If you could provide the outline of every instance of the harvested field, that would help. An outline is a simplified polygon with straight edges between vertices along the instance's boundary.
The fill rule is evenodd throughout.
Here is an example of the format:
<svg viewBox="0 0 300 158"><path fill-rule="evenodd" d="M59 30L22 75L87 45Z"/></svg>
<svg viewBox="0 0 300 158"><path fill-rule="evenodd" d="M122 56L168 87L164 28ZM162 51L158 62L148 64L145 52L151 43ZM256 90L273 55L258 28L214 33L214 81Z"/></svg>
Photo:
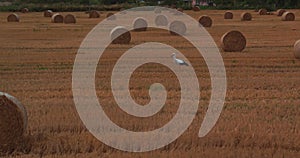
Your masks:
<svg viewBox="0 0 300 158"><path fill-rule="evenodd" d="M209 134L201 139L197 136L201 123L206 112L211 92L210 78L207 67L203 59L185 38L178 36L172 36L168 31L151 28L144 32L131 32L131 43L123 45L117 44L110 45L101 59L97 69L96 78L96 87L98 98L102 100L103 108L112 121L124 128L135 131L143 131L152 130L162 126L172 118L176 112L180 98L180 92L177 80L173 73L167 68L157 64L148 64L138 68L132 75L130 82L132 96L137 103L145 104L149 103L148 87L154 82L162 83L168 91L168 99L165 108L153 117L140 119L128 115L117 107L109 88L111 70L119 57L128 49L144 42L163 42L174 47L180 51L190 60L195 70L201 86L201 99L197 115L187 131L176 140L167 146L150 152L142 153L135 153L123 152L105 145L92 136L82 123L76 111L72 94L72 70L77 51L83 39L105 16L91 20L84 12L78 12L70 13L76 15L76 24L68 25L57 23L51 23L49 19L42 16L43 12L31 12L23 14L19 23L8 23L6 18L10 13L0 13L0 91L8 93L17 98L25 106L28 116L28 124L26 132L26 141L15 150L9 153L0 153L11 157L15 156L24 158L41 157L112 157L222 157L300 157L300 60L294 57L294 43L300 39L300 10L290 10L297 18L293 21L281 21L281 17L275 16L261 16L250 10L237 10L231 11L234 15L233 20L224 20L224 10L201 10L197 12L184 10L197 21L200 15L209 15L214 21L213 26L206 29L221 49L220 37L225 33L231 30L237 30L243 33L247 39L247 45L243 52L225 52L220 49L226 69L227 77L227 93L225 105L218 122ZM252 20L245 22L239 18L242 12L248 12L252 14ZM168 76L171 80L165 81L164 75Z"/></svg>

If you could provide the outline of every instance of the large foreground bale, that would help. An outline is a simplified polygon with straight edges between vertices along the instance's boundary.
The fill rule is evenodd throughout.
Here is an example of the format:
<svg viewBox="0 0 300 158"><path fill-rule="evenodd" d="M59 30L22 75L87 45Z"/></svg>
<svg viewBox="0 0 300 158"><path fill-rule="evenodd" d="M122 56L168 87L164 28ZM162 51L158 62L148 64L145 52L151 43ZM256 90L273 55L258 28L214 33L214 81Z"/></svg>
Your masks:
<svg viewBox="0 0 300 158"><path fill-rule="evenodd" d="M251 21L252 19L252 15L250 13L246 12L245 12L241 14L241 20L244 21Z"/></svg>
<svg viewBox="0 0 300 158"><path fill-rule="evenodd" d="M100 18L100 13L98 11L94 10L93 10L89 12L89 18Z"/></svg>
<svg viewBox="0 0 300 158"><path fill-rule="evenodd" d="M0 153L4 153L10 150L14 150L18 147L18 143L21 143L24 138L24 134L27 126L27 114L25 109L21 103L15 98L11 96L8 94L0 92Z"/></svg>
<svg viewBox="0 0 300 158"><path fill-rule="evenodd" d="M261 15L267 15L267 10L265 9L259 9L258 14Z"/></svg>
<svg viewBox="0 0 300 158"><path fill-rule="evenodd" d="M295 14L290 12L287 12L283 13L283 14L281 18L282 18L282 21L294 21L295 19Z"/></svg>
<svg viewBox="0 0 300 158"><path fill-rule="evenodd" d="M61 14L58 13L54 14L51 18L51 22L54 23L63 23L64 22L64 18Z"/></svg>
<svg viewBox="0 0 300 158"><path fill-rule="evenodd" d="M47 10L45 11L44 12L44 17L52 17L53 13L53 11L51 10Z"/></svg>
<svg viewBox="0 0 300 158"><path fill-rule="evenodd" d="M119 26L115 27L110 33L110 37L111 37L112 44L129 44L131 40L131 34L125 27L121 26Z"/></svg>
<svg viewBox="0 0 300 158"><path fill-rule="evenodd" d="M167 26L168 24L168 20L166 16L164 15L160 15L156 16L155 20L155 24L158 26Z"/></svg>
<svg viewBox="0 0 300 158"><path fill-rule="evenodd" d="M187 29L186 25L181 21L174 21L172 22L171 23L169 27L170 33L172 35L184 35L186 33Z"/></svg>
<svg viewBox="0 0 300 158"><path fill-rule="evenodd" d="M287 11L283 9L278 9L276 12L277 17L278 16L281 16Z"/></svg>
<svg viewBox="0 0 300 158"><path fill-rule="evenodd" d="M9 22L19 22L20 20L19 16L15 13L8 15L7 20Z"/></svg>
<svg viewBox="0 0 300 158"><path fill-rule="evenodd" d="M212 25L212 20L209 16L205 15L204 15L200 17L198 21L199 23L200 24L204 27L211 27Z"/></svg>
<svg viewBox="0 0 300 158"><path fill-rule="evenodd" d="M224 14L224 19L233 19L233 13L229 11L226 11Z"/></svg>
<svg viewBox="0 0 300 158"><path fill-rule="evenodd" d="M300 59L300 40L299 40L295 42L294 47L294 56L298 59Z"/></svg>
<svg viewBox="0 0 300 158"><path fill-rule="evenodd" d="M75 16L71 14L67 14L64 18L64 23L67 24L75 24L76 22L76 17Z"/></svg>
<svg viewBox="0 0 300 158"><path fill-rule="evenodd" d="M21 11L23 13L28 13L29 11L29 9L27 8L22 8Z"/></svg>
<svg viewBox="0 0 300 158"><path fill-rule="evenodd" d="M244 35L241 32L237 31L229 31L222 36L221 41L221 45L222 49L226 52L240 52L245 49L246 45L246 39Z"/></svg>
<svg viewBox="0 0 300 158"><path fill-rule="evenodd" d="M148 26L148 25L147 21L143 18L141 17L136 18L133 22L133 27L134 31L146 31Z"/></svg>

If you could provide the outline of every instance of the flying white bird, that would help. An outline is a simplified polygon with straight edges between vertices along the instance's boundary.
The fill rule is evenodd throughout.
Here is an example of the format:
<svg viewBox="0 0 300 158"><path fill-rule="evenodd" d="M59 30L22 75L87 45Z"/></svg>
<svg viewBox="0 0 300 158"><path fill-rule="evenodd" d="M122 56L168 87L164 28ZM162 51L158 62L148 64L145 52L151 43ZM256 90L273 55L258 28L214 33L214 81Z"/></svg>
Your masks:
<svg viewBox="0 0 300 158"><path fill-rule="evenodd" d="M174 52L171 56L176 64L181 65L189 66L184 60L178 59L177 60L176 55Z"/></svg>

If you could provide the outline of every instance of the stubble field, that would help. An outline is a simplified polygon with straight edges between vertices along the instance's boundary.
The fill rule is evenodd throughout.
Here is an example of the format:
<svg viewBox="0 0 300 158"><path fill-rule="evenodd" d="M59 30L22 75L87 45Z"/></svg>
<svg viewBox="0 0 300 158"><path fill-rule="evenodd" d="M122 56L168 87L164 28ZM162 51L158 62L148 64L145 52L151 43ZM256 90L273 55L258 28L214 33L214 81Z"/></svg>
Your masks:
<svg viewBox="0 0 300 158"><path fill-rule="evenodd" d="M234 20L223 20L223 11L210 10L199 12L187 11L185 12L196 19L205 14L210 16L213 20L213 27L207 29L219 47L220 39L225 32L232 30L240 30L247 39L247 48L242 52L224 52L220 49L225 64L227 76L227 92L225 105L218 122L209 134L203 138L198 138L198 131L206 111L210 99L211 89L210 77L205 63L201 57L186 40L177 36L171 36L168 32L152 28L145 32L132 32L132 42L128 45L111 45L100 60L96 75L96 88L98 96L104 106L105 111L112 121L124 128L135 131L143 131L152 130L162 126L169 121L176 112L180 97L180 92L176 78L170 70L157 64L148 64L141 67L134 72L130 83L132 96L137 103L144 104L149 103L148 88L153 82L159 82L165 85L168 92L168 98L166 105L158 115L145 119L136 118L128 115L117 107L109 88L111 71L118 58L127 50L137 44L154 41L163 42L173 46L179 50L189 59L197 73L201 87L201 99L197 115L188 130L174 142L163 148L144 153L133 153L123 152L105 145L92 136L82 123L75 108L72 93L72 70L77 51L82 41L95 25L105 18L107 12L103 12L100 19L89 19L87 14L83 12L75 12L77 19L77 24L51 24L51 19L43 17L43 13L33 13L21 14L21 23L7 23L6 18L9 13L0 13L0 91L8 93L19 99L27 109L28 115L28 127L25 140L15 151L6 156L31 157L281 157L300 157L300 60L295 59L293 53L293 43L300 38L300 10L292 10L296 15L296 21L285 22L275 15L260 16L254 11L249 11L253 16L253 20L248 22L240 22L240 14L245 11L239 10L234 11ZM165 76L169 76L169 80L165 80Z"/></svg>

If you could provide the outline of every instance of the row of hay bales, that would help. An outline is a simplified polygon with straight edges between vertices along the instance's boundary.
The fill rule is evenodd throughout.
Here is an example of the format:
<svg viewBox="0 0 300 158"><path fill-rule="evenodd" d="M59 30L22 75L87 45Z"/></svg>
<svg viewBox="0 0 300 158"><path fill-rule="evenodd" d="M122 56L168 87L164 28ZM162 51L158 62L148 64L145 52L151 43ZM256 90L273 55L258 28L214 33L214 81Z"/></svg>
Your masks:
<svg viewBox="0 0 300 158"><path fill-rule="evenodd" d="M246 38L241 32L233 30L235 31L230 31L224 34L221 39L221 46L223 50L228 52L237 51L242 51L246 46ZM281 16L281 20L284 21L294 21L295 19L295 14L291 12L287 11L283 9L278 9L275 13L271 12L269 12L265 9L261 9L257 11L259 15L274 15ZM212 25L212 19L208 16L206 15L202 15L198 20L199 24L200 24L204 27L211 27ZM294 47L294 54L296 58L300 59L300 40L299 40L295 42ZM252 17L251 13L247 12L243 12L241 15L241 21L251 21ZM224 14L224 19L233 19L233 13L230 11L226 11ZM200 11L200 9L196 7L197 8L193 8L194 11Z"/></svg>
<svg viewBox="0 0 300 158"><path fill-rule="evenodd" d="M74 23L72 24L76 23L76 17L74 15L70 14L68 14L64 16L59 13L56 13L52 15L51 20L52 23L62 23L69 24Z"/></svg>
<svg viewBox="0 0 300 158"><path fill-rule="evenodd" d="M51 22L54 23L60 23L73 24L77 22L76 17L76 16L72 14L68 14L64 16L59 13L55 13L51 10L47 10L43 12L45 18L46 17L51 17ZM20 16L18 14L14 13L8 15L7 20L9 22L20 22ZM100 18L100 13L97 11L93 10L88 12L89 16L89 18ZM107 16L108 20L115 20L116 18L116 16L112 13L108 13Z"/></svg>
<svg viewBox="0 0 300 158"><path fill-rule="evenodd" d="M68 15L64 16L58 13L53 14L48 10L49 11L45 11L44 14L45 17L51 17L51 22L56 23L66 23L64 24L76 23L76 18L75 16L71 14L66 14ZM18 14L14 13L13 13L9 15L8 14L7 21L10 22L20 22L20 16Z"/></svg>
<svg viewBox="0 0 300 158"><path fill-rule="evenodd" d="M286 11L281 9L276 12L278 12L277 14L278 16L282 15L282 21L293 21L295 20L295 16L294 13L288 12L284 12ZM213 21L209 16L205 15L202 15L198 20L200 24L204 27L211 27L213 22ZM251 21L252 19L252 14L248 12L244 12L242 13L241 14L241 21ZM233 19L234 14L230 11L226 11L224 14L224 19ZM171 9L171 13L173 11L175 16L176 15L177 15L184 11L180 8L176 10L172 10ZM153 11L158 14L161 13L161 9L159 8L157 8ZM259 12L259 14L264 15L262 12L268 12L264 9L261 9ZM176 12L179 11L181 12Z"/></svg>
<svg viewBox="0 0 300 158"><path fill-rule="evenodd" d="M274 15L281 16L281 20L284 21L294 21L295 19L295 14L291 12L287 11L284 9L278 9L276 12L272 13L274 12L269 12L265 9L260 9L259 11L258 9L258 14L261 15Z"/></svg>
<svg viewBox="0 0 300 158"><path fill-rule="evenodd" d="M44 11L44 17L51 17L51 22L54 23L60 23L71 24L75 24L77 22L76 17L76 16L72 14L68 14L64 16L59 13L55 13L51 10L48 10Z"/></svg>
<svg viewBox="0 0 300 158"><path fill-rule="evenodd" d="M246 46L246 39L244 35L241 32L237 31L230 31L226 33L225 33L221 39L222 44L221 46L224 51L233 52L242 51ZM187 29L186 25L182 22L177 20L173 21L169 24L167 17L163 15L157 15L155 19L155 24L158 26L169 26L169 33L172 35L183 35L186 33ZM126 29L127 28L121 26L117 26L110 32L110 36L111 38L112 44L129 44L131 40L131 35L130 31ZM148 26L148 22L143 17L139 17L133 20L133 31L137 32L146 31L147 31ZM202 18L204 17L206 16L202 16Z"/></svg>
<svg viewBox="0 0 300 158"><path fill-rule="evenodd" d="M246 47L246 45L247 41L245 36L240 31L234 30L233 30L226 32L221 38L221 48L226 52L239 52L243 51ZM155 20L155 24L158 26L169 26L170 34L173 35L183 35L186 33L187 29L184 23L179 21L174 21L170 23L169 23L167 18L164 14L160 14L156 16ZM130 31L125 28L126 27L118 26L112 30L110 34L111 36L112 44L129 44L131 40L131 36ZM147 22L144 18L140 17L136 18L133 22L133 31L147 31L148 26ZM202 15L198 20L199 24L204 27L211 27L212 25L212 20L209 16L205 15ZM295 56L296 58L300 58L300 42L299 42L294 45L295 51ZM241 14L242 20L245 20L252 19L252 15L251 14L246 12ZM234 17L233 16L232 12L228 11L224 13L224 19L231 19ZM154 12L157 13L161 13L160 9L159 11L155 9Z"/></svg>
<svg viewBox="0 0 300 158"><path fill-rule="evenodd" d="M90 10L92 11L88 11L85 13L89 14L89 18L100 18L101 17L101 13L100 12L95 10ZM107 12L106 18L109 20L115 20L116 19L116 15L115 17L114 13L110 13L112 12L108 13Z"/></svg>

